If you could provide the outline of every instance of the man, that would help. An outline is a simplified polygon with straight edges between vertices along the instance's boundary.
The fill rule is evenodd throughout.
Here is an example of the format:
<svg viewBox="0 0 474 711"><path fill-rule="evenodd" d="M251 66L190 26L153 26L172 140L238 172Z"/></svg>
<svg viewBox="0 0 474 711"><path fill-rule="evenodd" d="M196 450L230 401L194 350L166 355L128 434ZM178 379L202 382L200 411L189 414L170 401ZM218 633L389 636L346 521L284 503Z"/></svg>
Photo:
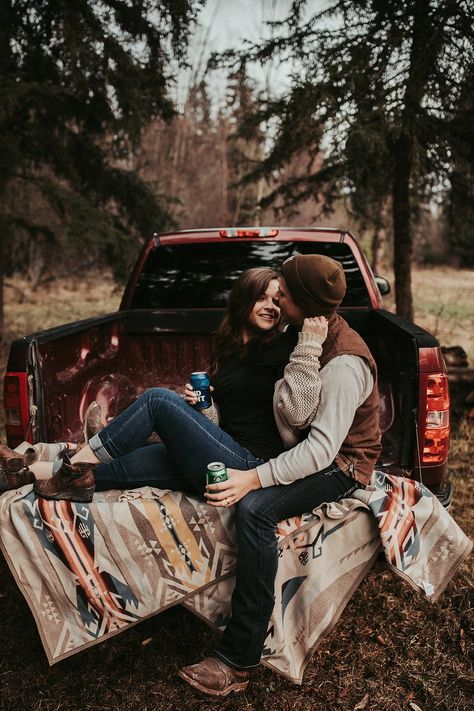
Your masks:
<svg viewBox="0 0 474 711"><path fill-rule="evenodd" d="M300 343L306 339L324 339L324 329L308 334L300 331L307 317L327 317L328 331L320 359L321 395L307 437L291 449L251 471L228 470L229 481L209 486L206 495L210 504L216 506L235 506L238 552L235 587L231 602L231 619L213 656L180 671L179 675L192 686L212 696L223 696L246 688L251 672L258 666L274 604L274 587L278 558L275 530L278 522L310 510L322 504L348 496L356 489L368 483L381 448L378 409L377 375L375 361L363 340L336 312L347 290L342 265L327 257L318 255L295 255L283 263L278 299L284 320L298 328Z"/></svg>

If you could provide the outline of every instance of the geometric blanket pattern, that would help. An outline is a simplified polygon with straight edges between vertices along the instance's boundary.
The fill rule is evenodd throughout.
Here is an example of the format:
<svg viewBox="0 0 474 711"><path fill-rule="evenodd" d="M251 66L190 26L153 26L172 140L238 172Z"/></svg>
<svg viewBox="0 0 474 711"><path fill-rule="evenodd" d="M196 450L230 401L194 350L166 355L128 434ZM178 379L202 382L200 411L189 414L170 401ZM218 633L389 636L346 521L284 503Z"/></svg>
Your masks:
<svg viewBox="0 0 474 711"><path fill-rule="evenodd" d="M368 505L378 525L386 560L389 566L434 604L439 597L459 566L472 551L472 543L448 512L444 508L436 496L420 482L406 478L394 476L382 471L375 471L367 488L354 492L354 496Z"/></svg>
<svg viewBox="0 0 474 711"><path fill-rule="evenodd" d="M380 550L380 538L373 517L353 499L347 499L338 503L324 504L311 514L281 523L278 531L280 555L275 587L275 605L263 651L261 663L297 683L301 683L304 670L314 652L335 625L350 598L373 564ZM229 602L235 580L231 578L186 599L183 604L218 630L226 626L230 610Z"/></svg>
<svg viewBox="0 0 474 711"><path fill-rule="evenodd" d="M48 660L52 664L102 641L175 604L182 604L218 630L224 627L229 614L229 602L234 583L235 554L232 510L209 507L204 500L177 492L161 491L147 487L131 491L97 492L90 504L46 500L36 497L29 485L15 491L5 492L0 498L0 544L14 577L34 616ZM376 523L366 504L353 498L335 504L324 505L312 513L280 523L277 531L280 557L275 592L276 600L261 662L294 682L301 683L303 672L313 652L334 625L351 596L372 565L380 548L380 538Z"/></svg>

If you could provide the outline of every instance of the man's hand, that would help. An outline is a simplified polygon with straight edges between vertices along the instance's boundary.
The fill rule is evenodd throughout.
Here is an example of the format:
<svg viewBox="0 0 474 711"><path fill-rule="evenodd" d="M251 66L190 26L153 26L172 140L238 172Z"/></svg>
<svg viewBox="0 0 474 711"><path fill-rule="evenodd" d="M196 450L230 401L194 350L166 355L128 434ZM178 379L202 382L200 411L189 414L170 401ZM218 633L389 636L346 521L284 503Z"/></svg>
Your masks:
<svg viewBox="0 0 474 711"><path fill-rule="evenodd" d="M253 490L260 488L261 486L256 469L243 471L241 470L227 469L228 481L207 485L205 495L209 504L216 507L229 507L234 505L248 493Z"/></svg>
<svg viewBox="0 0 474 711"><path fill-rule="evenodd" d="M317 317L305 318L303 323L302 332L308 333L312 333L318 335L322 337L323 341L326 339L328 331L328 322L325 316L319 316Z"/></svg>

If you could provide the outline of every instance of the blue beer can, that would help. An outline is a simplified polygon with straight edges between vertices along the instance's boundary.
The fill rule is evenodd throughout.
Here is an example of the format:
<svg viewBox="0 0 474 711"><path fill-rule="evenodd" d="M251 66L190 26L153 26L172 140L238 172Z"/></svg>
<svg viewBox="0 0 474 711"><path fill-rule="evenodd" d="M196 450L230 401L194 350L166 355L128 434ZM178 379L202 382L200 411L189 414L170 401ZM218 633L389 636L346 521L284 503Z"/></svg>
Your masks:
<svg viewBox="0 0 474 711"><path fill-rule="evenodd" d="M193 408L200 410L211 407L212 403L210 388L210 380L208 374L203 371L191 373L190 379L190 383L197 397L197 401Z"/></svg>

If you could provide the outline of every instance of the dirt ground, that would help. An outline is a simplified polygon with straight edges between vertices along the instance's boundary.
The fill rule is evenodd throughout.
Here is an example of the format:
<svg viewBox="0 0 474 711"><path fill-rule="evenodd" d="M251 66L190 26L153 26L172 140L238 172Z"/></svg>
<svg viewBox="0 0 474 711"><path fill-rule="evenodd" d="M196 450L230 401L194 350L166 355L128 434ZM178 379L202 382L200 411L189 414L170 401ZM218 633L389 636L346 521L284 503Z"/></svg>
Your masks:
<svg viewBox="0 0 474 711"><path fill-rule="evenodd" d="M243 711L465 711L474 709L473 608L474 553L458 572L438 602L432 605L386 568L380 558L347 606L334 630L316 651L307 668L302 686L297 686L262 668L256 674L246 693L221 701L209 699L185 686L175 675L179 667L199 659L213 648L216 637L204 624L179 607L167 611L87 651L49 667L31 614L4 561L0 559L0 710L69 711L121 711L132 707L136 711L180 711L191 707L204 711L216 708ZM453 514L466 533L474 539L474 485L471 458L474 447L474 423L466 418L463 404L468 386L457 386L454 392L453 422L454 430L450 462L450 474L454 487ZM25 316L17 313L10 331L27 332L29 318L25 305ZM46 323L44 307L42 327L53 323ZM116 296L110 296L110 304L119 300ZM116 307L94 309L103 312Z"/></svg>

